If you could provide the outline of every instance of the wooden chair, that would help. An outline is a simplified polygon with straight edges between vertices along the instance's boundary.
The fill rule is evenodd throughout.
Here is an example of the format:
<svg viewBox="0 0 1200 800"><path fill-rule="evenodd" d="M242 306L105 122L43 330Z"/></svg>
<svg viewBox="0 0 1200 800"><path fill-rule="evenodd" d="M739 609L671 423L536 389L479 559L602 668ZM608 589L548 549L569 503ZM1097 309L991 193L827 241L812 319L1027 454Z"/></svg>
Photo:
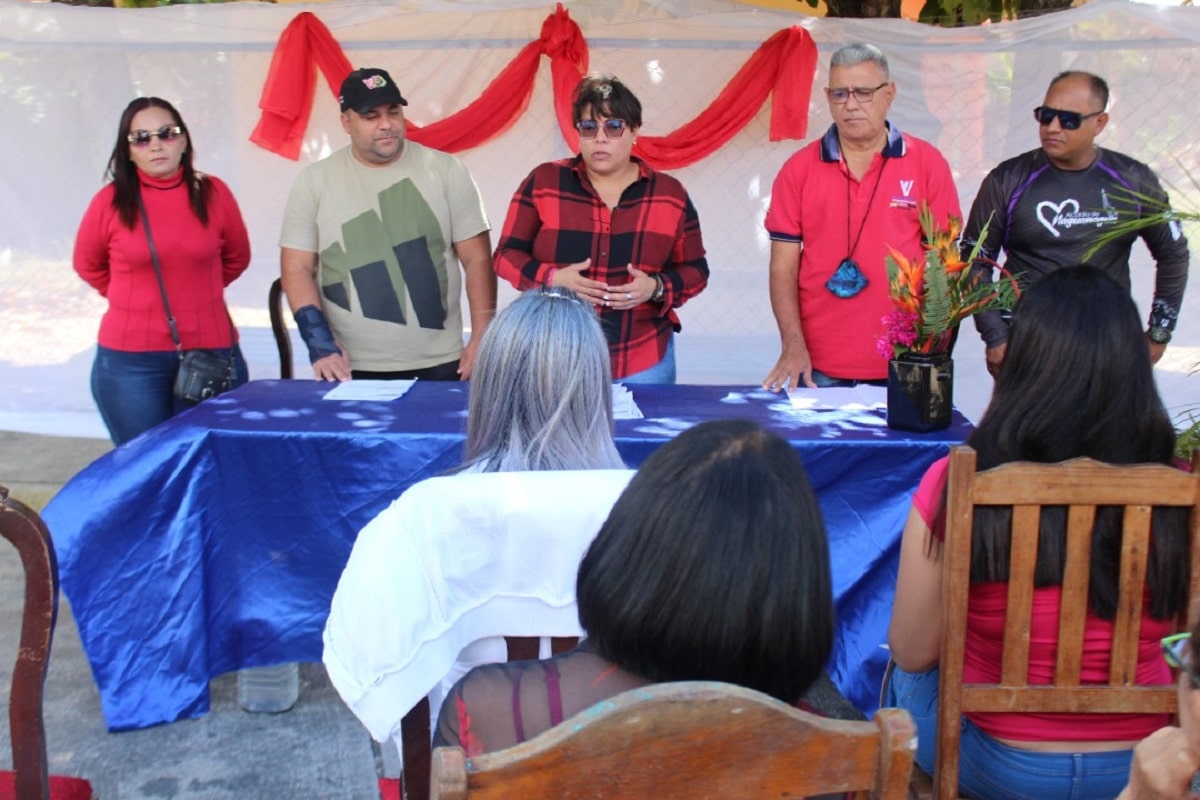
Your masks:
<svg viewBox="0 0 1200 800"><path fill-rule="evenodd" d="M285 319L286 305L280 278L276 278L270 286L268 296L268 305L271 327L278 351L280 366L280 377L284 380L293 378L293 359L291 342Z"/></svg>
<svg viewBox="0 0 1200 800"><path fill-rule="evenodd" d="M401 792L405 800L429 800L432 763L432 736L430 703L426 696L405 714L401 722L402 738L402 767ZM538 637L506 637L508 661L532 660L538 658L540 643ZM572 648L579 642L577 637L552 637L552 654L559 654Z"/></svg>
<svg viewBox="0 0 1200 800"><path fill-rule="evenodd" d="M528 741L508 749L467 759L460 747L434 750L432 798L441 800L596 798L653 798L657 800L719 798L793 798L871 789L880 800L901 800L906 797L916 732L908 712L900 709L880 709L873 722L834 721L805 712L754 690L717 682L680 682L653 685L625 692Z"/></svg>
<svg viewBox="0 0 1200 800"><path fill-rule="evenodd" d="M1176 686L1136 686L1139 629L1142 615L1152 507L1190 507L1191 581L1188 606L1180 613L1179 630L1188 630L1195 617L1200 584L1200 475L1161 465L1114 466L1083 458L1056 464L1010 463L977 474L975 451L960 445L951 450L948 483L946 533L943 554L943 611L939 687L938 738L934 780L936 798L957 798L960 717L963 712L1136 713L1175 712ZM998 683L962 685L974 508L981 506L1012 507L1012 541L1001 676ZM1115 619L1109 682L1105 685L1081 684L1082 645L1087 608L1092 530L1097 506L1124 506L1118 611ZM1041 506L1068 506L1067 563L1063 579L1055 677L1049 685L1028 685L1029 635Z"/></svg>
<svg viewBox="0 0 1200 800"><path fill-rule="evenodd" d="M9 705L9 718L12 749L13 771L0 771L0 797L18 800L87 800L94 797L90 783L81 779L48 775L48 764L43 712L44 686L57 611L58 591L58 571L53 544L48 531L38 514L22 503L10 497L7 487L0 486L0 534L15 546L22 562L25 578L25 596L18 651L12 678Z"/></svg>

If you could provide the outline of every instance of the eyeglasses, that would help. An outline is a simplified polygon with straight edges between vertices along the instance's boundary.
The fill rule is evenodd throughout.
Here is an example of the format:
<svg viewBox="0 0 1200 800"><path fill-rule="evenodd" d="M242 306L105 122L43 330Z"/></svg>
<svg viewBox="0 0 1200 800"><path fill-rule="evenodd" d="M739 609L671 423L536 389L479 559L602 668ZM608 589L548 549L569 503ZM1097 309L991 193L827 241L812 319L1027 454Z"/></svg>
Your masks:
<svg viewBox="0 0 1200 800"><path fill-rule="evenodd" d="M843 104L847 102L852 94L859 103L868 103L872 101L876 93L881 89L889 85L891 81L886 81L873 88L845 88L827 89L827 93L830 100L836 104Z"/></svg>
<svg viewBox="0 0 1200 800"><path fill-rule="evenodd" d="M1175 669L1181 670L1187 674L1194 688L1200 689L1200 675L1198 675L1190 662L1190 657L1187 651L1190 643L1191 634L1186 632L1166 637L1161 640L1164 658L1168 665Z"/></svg>
<svg viewBox="0 0 1200 800"><path fill-rule="evenodd" d="M1100 115L1103 110L1086 114L1043 106L1040 106L1034 109L1034 117L1040 125L1049 125L1057 117L1063 130L1076 130L1080 128L1082 121Z"/></svg>
<svg viewBox="0 0 1200 800"><path fill-rule="evenodd" d="M183 133L182 127L178 125L168 125L160 128L156 131L151 131L141 130L131 131L127 136L127 141L132 145L140 147L149 145L154 137L158 137L160 141L167 142L172 141Z"/></svg>
<svg viewBox="0 0 1200 800"><path fill-rule="evenodd" d="M575 126L581 137L587 139L596 138L602 124L593 119L586 119L578 121ZM624 132L627 124L623 119L610 118L602 121L605 135L612 138L620 138Z"/></svg>

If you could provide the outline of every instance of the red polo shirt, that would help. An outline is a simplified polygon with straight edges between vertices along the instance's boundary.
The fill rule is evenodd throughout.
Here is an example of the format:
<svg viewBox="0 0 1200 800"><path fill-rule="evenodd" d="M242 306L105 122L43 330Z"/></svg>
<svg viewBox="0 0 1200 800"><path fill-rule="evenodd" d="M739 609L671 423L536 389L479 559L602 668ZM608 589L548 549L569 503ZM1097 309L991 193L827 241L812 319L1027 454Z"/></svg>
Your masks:
<svg viewBox="0 0 1200 800"><path fill-rule="evenodd" d="M879 355L875 343L884 330L881 320L892 309L885 258L889 245L911 258L920 258L922 233L918 217L920 206L927 201L940 223L950 215L961 217L959 199L947 161L930 143L903 133L890 122L888 142L860 180L853 178L842 158L835 126L791 157L776 176L765 224L771 240L802 243L798 284L802 331L815 369L835 378L874 380L887 378L887 360ZM843 259L851 255L870 283L852 298L838 298L824 286Z"/></svg>

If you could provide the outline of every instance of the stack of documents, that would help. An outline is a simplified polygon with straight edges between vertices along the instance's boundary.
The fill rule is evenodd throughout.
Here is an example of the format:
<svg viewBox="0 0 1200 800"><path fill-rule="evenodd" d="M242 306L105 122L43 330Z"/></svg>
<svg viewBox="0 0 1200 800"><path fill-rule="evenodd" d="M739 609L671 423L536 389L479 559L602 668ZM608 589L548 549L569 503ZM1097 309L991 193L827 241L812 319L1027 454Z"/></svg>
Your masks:
<svg viewBox="0 0 1200 800"><path fill-rule="evenodd" d="M613 416L615 420L632 419L643 419L643 414L636 404L632 394L624 384L614 383L612 387L612 398Z"/></svg>
<svg viewBox="0 0 1200 800"><path fill-rule="evenodd" d="M414 385L415 380L360 380L356 379L340 383L324 395L323 399L338 400L387 401L398 399Z"/></svg>
<svg viewBox="0 0 1200 800"><path fill-rule="evenodd" d="M846 410L884 408L887 402L887 387L864 385L860 385L855 387L807 388L789 389L789 398L794 409L807 411Z"/></svg>

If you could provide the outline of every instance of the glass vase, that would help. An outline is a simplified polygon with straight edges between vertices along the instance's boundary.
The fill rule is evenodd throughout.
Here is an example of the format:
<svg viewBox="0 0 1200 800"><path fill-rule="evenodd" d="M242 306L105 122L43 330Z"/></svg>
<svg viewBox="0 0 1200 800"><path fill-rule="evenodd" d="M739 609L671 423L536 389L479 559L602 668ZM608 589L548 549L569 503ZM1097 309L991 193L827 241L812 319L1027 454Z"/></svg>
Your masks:
<svg viewBox="0 0 1200 800"><path fill-rule="evenodd" d="M953 361L948 353L909 353L901 354L889 362L887 397L887 425L896 429L917 432L927 432L945 429L950 425L953 402Z"/></svg>

